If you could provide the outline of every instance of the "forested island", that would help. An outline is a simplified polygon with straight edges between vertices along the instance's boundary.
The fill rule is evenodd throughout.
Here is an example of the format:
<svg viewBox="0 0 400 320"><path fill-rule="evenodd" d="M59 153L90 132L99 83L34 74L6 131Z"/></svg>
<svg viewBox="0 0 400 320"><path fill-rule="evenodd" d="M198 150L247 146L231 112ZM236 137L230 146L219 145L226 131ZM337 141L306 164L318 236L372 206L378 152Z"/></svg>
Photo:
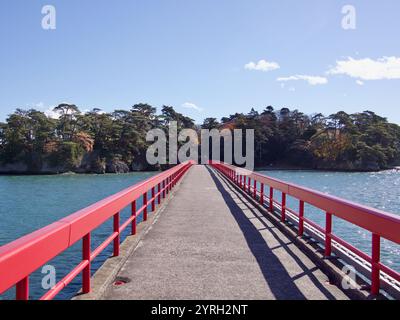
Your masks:
<svg viewBox="0 0 400 320"><path fill-rule="evenodd" d="M203 124L198 125L190 118L176 111L170 106L163 106L160 114L154 107L147 104L136 104L129 110L117 110L108 114L97 108L89 112L81 112L76 105L63 103L53 109L57 117L47 115L43 112L34 109L26 110L18 109L6 119L5 123L0 123L0 174L53 174L70 172L81 173L124 173L132 171L155 170L164 169L157 166L149 166L146 161L146 151L150 143L146 141L146 133L152 128L162 128L167 132L169 122L178 121L178 128L207 129L255 129L255 167L268 167L352 171L374 171L387 169L400 164L400 126L392 123L370 111L348 114L342 111L328 116L319 113L310 115L287 108L276 110L269 105L261 113L253 109L247 114L237 113L221 119L209 118L205 119Z"/></svg>

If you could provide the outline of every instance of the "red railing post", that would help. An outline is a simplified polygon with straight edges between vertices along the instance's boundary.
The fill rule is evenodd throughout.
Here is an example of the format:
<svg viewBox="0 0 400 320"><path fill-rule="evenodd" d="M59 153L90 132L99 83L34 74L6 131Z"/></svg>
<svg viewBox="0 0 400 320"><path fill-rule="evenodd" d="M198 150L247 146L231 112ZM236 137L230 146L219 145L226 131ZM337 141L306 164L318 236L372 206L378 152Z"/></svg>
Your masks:
<svg viewBox="0 0 400 320"><path fill-rule="evenodd" d="M372 254L371 259L372 257L371 270L371 294L373 295L377 295L379 294L380 286L380 236L376 234L372 233Z"/></svg>
<svg viewBox="0 0 400 320"><path fill-rule="evenodd" d="M261 187L259 188L261 188L260 199L260 204L263 205L264 205L264 183L261 183Z"/></svg>
<svg viewBox="0 0 400 320"><path fill-rule="evenodd" d="M329 257L331 256L332 248L332 214L331 214L327 212L326 215L325 237L325 257Z"/></svg>
<svg viewBox="0 0 400 320"><path fill-rule="evenodd" d="M143 194L143 203L144 207L143 214L143 220L146 221L147 221L148 215L148 199L147 192Z"/></svg>
<svg viewBox="0 0 400 320"><path fill-rule="evenodd" d="M131 216L135 218L132 220L131 231L131 235L135 235L136 234L137 218L136 213L137 215L136 200L134 200L131 205Z"/></svg>
<svg viewBox="0 0 400 320"><path fill-rule="evenodd" d="M248 180L248 193L251 193L251 178L249 175Z"/></svg>
<svg viewBox="0 0 400 320"><path fill-rule="evenodd" d="M273 208L274 210L273 198L274 194L274 190L273 187L270 187L269 203L269 209L272 213L274 211Z"/></svg>
<svg viewBox="0 0 400 320"><path fill-rule="evenodd" d="M158 205L162 204L161 203L161 183L159 183L158 186Z"/></svg>
<svg viewBox="0 0 400 320"><path fill-rule="evenodd" d="M165 180L163 180L162 185L163 190L162 193L162 197L165 198L166 196L166 184Z"/></svg>
<svg viewBox="0 0 400 320"><path fill-rule="evenodd" d="M243 177L244 176L240 175L240 180L239 184L240 188L243 188L242 183L243 185Z"/></svg>
<svg viewBox="0 0 400 320"><path fill-rule="evenodd" d="M29 276L27 276L16 284L16 300L29 300Z"/></svg>
<svg viewBox="0 0 400 320"><path fill-rule="evenodd" d="M154 212L156 207L155 206L155 200L156 202L155 195L155 188L154 186L151 190L152 203L151 206L151 211Z"/></svg>
<svg viewBox="0 0 400 320"><path fill-rule="evenodd" d="M299 236L303 236L304 232L304 201L300 200L299 203L299 225L298 234Z"/></svg>
<svg viewBox="0 0 400 320"><path fill-rule="evenodd" d="M286 220L286 194L282 192L282 196L281 211L281 216L282 222L285 222Z"/></svg>
<svg viewBox="0 0 400 320"><path fill-rule="evenodd" d="M88 262L88 265L83 269L82 276L82 293L84 294L88 294L91 290L91 238L91 234L89 233L83 238L82 245L82 258L83 260Z"/></svg>
<svg viewBox="0 0 400 320"><path fill-rule="evenodd" d="M120 236L119 232L120 222L120 214L118 211L113 217L113 228L114 232L117 232L118 234L115 238L113 242L113 254L115 257L120 255Z"/></svg>
<svg viewBox="0 0 400 320"><path fill-rule="evenodd" d="M253 198L256 199L257 195L257 182L254 178L253 189Z"/></svg>

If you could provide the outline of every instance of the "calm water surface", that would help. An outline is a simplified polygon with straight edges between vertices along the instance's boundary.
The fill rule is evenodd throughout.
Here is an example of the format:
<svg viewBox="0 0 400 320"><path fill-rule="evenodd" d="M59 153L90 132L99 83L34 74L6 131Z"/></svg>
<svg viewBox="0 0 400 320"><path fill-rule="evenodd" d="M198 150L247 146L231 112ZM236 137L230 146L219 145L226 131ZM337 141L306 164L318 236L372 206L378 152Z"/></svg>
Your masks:
<svg viewBox="0 0 400 320"><path fill-rule="evenodd" d="M60 219L78 210L149 177L155 173L133 173L122 175L70 175L48 176L0 176L0 246L22 236ZM377 173L344 173L301 171L263 171L267 175L309 187L390 212L400 215L400 172L388 171ZM334 223L334 232L359 248L370 252L370 234L335 218ZM58 280L62 279L70 270L80 262L81 254L81 243L79 242L58 257L48 263L56 268ZM399 246L383 240L382 251L382 260L392 268L400 271L400 250ZM92 238L92 248L96 247L110 235L113 223L109 221L93 232ZM36 299L45 293L41 286L42 273L40 269L31 276L31 298ZM66 288L58 295L57 299L69 299L79 290L81 282L80 275L73 283ZM306 206L306 215L322 226L324 223L324 214L316 209ZM93 262L93 273L104 262L111 253L112 245ZM14 291L10 290L5 294L1 295L0 299L14 298ZM121 221L127 219L129 215L129 208L122 212ZM293 209L297 209L297 202L289 198L288 203ZM128 235L129 230L125 230L123 238Z"/></svg>

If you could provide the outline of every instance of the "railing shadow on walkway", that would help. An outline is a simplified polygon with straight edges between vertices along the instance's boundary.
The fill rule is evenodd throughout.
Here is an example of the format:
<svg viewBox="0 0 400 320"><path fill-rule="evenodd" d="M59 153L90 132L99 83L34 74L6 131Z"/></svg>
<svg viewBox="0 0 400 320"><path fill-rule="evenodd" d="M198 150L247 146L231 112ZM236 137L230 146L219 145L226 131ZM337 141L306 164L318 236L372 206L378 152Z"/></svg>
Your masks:
<svg viewBox="0 0 400 320"><path fill-rule="evenodd" d="M321 284L313 273L316 269L309 269L294 252L289 247L290 243L285 243L270 226L258 215L256 211L262 215L265 220L265 216L256 209L248 204L244 195L230 184L224 177L207 166L207 168L218 189L243 233L247 243L258 264L267 284L277 300L302 300L306 299L303 293L294 282L302 276L307 276L325 297L330 300L337 299ZM273 252L278 247L270 248L260 232L267 229L280 245L293 259L304 272L296 277L291 277L285 267ZM234 193L238 200L248 208L256 219L260 221L264 227L262 230L257 229L249 219L229 192ZM222 184L221 179L225 181L227 188Z"/></svg>

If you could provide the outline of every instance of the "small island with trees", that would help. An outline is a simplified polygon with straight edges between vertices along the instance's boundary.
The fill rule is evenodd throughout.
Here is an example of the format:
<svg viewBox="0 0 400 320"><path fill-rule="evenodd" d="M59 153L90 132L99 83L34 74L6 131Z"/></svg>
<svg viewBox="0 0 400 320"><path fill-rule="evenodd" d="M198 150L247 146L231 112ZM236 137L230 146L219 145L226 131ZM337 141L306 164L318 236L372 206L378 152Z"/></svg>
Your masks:
<svg viewBox="0 0 400 320"><path fill-rule="evenodd" d="M178 129L186 128L197 129L255 129L255 165L259 168L285 168L351 171L375 171L387 169L400 165L400 126L370 111L351 114L341 111L328 116L321 114L307 115L299 111L286 108L275 110L270 105L260 113L253 108L248 114L238 113L223 118L219 121L214 118L206 118L202 125L196 125L192 119L176 111L170 106L163 106L160 115L155 108L147 104L136 104L129 110L116 110L110 114L98 109L82 113L76 105L64 103L54 108L55 117L34 109L26 110L18 109L6 119L5 123L0 122L0 174L54 174L70 172L79 173L126 173L132 171L156 170L164 169L158 166L149 166L146 161L146 150L151 143L146 141L146 133L153 128L160 128L167 131L170 121L178 121Z"/></svg>

